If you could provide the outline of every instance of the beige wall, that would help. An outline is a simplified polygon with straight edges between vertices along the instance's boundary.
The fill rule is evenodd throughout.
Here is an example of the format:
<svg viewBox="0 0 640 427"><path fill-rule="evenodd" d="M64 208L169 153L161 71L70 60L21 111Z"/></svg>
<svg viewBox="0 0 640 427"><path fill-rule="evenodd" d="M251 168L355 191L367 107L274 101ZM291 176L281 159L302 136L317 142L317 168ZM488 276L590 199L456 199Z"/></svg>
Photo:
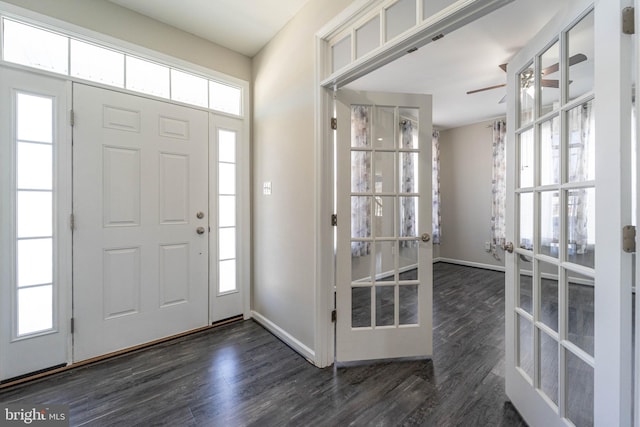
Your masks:
<svg viewBox="0 0 640 427"><path fill-rule="evenodd" d="M351 0L311 0L291 22L253 59L254 86L253 141L253 183L255 191L253 197L253 309L284 330L310 349L314 349L315 327L315 237L317 208L315 198L316 172L314 120L315 33L330 20L350 4ZM262 186L265 181L272 181L272 196L262 196Z"/></svg>
<svg viewBox="0 0 640 427"><path fill-rule="evenodd" d="M251 62L250 58L193 35L139 14L105 0L1 0L9 3L77 25L81 27L132 43L211 69L248 81L251 81Z"/></svg>
<svg viewBox="0 0 640 427"><path fill-rule="evenodd" d="M492 122L488 121L440 132L441 196L442 237L438 255L443 258L488 265L504 266L504 262L495 260L493 256L485 251L484 244L490 240L492 161Z"/></svg>

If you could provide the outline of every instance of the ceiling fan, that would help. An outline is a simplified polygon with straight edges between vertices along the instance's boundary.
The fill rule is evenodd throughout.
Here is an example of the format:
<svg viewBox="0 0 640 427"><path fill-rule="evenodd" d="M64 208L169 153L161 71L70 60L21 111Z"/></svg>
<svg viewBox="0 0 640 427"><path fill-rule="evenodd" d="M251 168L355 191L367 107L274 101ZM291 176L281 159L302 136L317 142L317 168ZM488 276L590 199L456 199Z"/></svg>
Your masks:
<svg viewBox="0 0 640 427"><path fill-rule="evenodd" d="M533 85L534 81L534 71L530 68L522 72L522 81L523 87L527 88ZM569 57L569 66L572 66L587 60L586 55L580 53ZM541 70L541 76L543 77L547 75L552 74L558 71L560 66L558 62ZM504 87L508 84L504 83L466 92L468 95ZM541 79L541 87L559 88L559 80ZM499 66L505 73L507 69L507 63L499 65ZM502 103L506 100L506 96L499 102Z"/></svg>

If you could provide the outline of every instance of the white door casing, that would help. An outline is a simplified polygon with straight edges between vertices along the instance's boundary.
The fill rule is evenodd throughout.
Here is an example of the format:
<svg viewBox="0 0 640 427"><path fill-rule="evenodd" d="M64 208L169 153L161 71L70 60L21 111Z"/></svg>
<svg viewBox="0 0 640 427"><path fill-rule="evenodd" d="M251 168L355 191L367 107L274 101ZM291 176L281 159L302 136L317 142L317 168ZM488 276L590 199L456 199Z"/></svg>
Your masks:
<svg viewBox="0 0 640 427"><path fill-rule="evenodd" d="M71 232L69 226L69 218L71 210L71 135L67 114L70 103L70 85L63 80L0 67L0 200L0 214L3 219L0 224L0 353L0 381L70 362L70 341L69 331L71 304ZM42 284L36 283L20 288L18 242L21 238L18 221L21 216L30 227L38 229L49 228L53 245L49 267L45 259L42 265L27 267L31 269L48 270L53 282L43 287L51 287L50 301L46 298L41 300L46 305L37 307L38 312L51 310L51 328L19 336L19 293L31 289L43 288ZM21 137L15 126L18 118L17 106L19 94L44 100L51 115L50 140L42 145L40 140ZM16 175L19 168L31 169L23 163L32 161L45 172L49 170L49 179L53 187L24 185ZM38 203L26 213L19 208L19 193L40 191L51 194L50 205L47 213ZM31 146L20 160L21 151L18 145ZM28 157L26 153L41 153L36 159ZM32 114L32 110L21 110L21 114ZM51 226L43 226L43 221L52 221ZM49 155L36 148L41 146Z"/></svg>
<svg viewBox="0 0 640 427"><path fill-rule="evenodd" d="M513 254L506 253L505 321L506 347L506 394L529 425L631 425L631 257L621 251L621 229L630 219L630 136L631 122L630 37L621 32L621 10L628 2L575 0L567 3L558 15L511 60L508 67L507 238L515 247ZM559 80L559 88L554 88L548 80ZM584 154L591 159L578 168ZM580 229L588 233L583 236L577 235Z"/></svg>
<svg viewBox="0 0 640 427"><path fill-rule="evenodd" d="M337 225L336 362L409 357L429 357L432 353L432 244L429 240L431 231L431 97L426 95L356 92L341 90L337 92ZM418 273L410 278L403 275L408 269ZM420 237L425 234L425 242Z"/></svg>
<svg viewBox="0 0 640 427"><path fill-rule="evenodd" d="M79 84L74 84L74 211L75 219L74 242L74 361L80 361L204 326L208 323L208 152L208 112Z"/></svg>

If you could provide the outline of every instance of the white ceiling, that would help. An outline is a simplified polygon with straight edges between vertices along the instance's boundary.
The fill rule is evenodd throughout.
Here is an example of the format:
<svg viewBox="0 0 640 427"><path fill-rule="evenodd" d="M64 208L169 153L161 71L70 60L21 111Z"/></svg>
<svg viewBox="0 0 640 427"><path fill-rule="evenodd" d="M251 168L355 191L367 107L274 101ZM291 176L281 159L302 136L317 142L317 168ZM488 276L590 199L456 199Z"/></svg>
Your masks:
<svg viewBox="0 0 640 427"><path fill-rule="evenodd" d="M504 7L412 53L405 56L350 84L349 89L424 93L433 94L433 116L435 127L446 129L506 115L506 104L498 104L507 91L503 88L467 95L469 90L505 83L507 75L497 66L509 61L544 25L562 7L564 0L516 0ZM108 0L115 3L252 57L310 0L214 0Z"/></svg>
<svg viewBox="0 0 640 427"><path fill-rule="evenodd" d="M310 0L277 0L273 1L257 0L108 0L114 3L193 34L248 56L252 57L277 34L277 32Z"/></svg>

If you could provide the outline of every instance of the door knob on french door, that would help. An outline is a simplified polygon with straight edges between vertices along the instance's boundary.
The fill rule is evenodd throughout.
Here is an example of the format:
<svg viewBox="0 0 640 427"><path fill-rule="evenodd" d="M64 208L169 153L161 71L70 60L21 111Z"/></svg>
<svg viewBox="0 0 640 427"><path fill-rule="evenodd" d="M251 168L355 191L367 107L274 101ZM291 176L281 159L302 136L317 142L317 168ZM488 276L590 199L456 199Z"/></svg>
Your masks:
<svg viewBox="0 0 640 427"><path fill-rule="evenodd" d="M205 233L205 228L201 226L199 227L197 227L196 232L201 235Z"/></svg>
<svg viewBox="0 0 640 427"><path fill-rule="evenodd" d="M513 253L514 249L514 246L512 242L507 242L502 245L502 249L508 252L509 253Z"/></svg>
<svg viewBox="0 0 640 427"><path fill-rule="evenodd" d="M429 242L431 240L431 236L427 233L423 233L421 236L421 240L424 242Z"/></svg>

